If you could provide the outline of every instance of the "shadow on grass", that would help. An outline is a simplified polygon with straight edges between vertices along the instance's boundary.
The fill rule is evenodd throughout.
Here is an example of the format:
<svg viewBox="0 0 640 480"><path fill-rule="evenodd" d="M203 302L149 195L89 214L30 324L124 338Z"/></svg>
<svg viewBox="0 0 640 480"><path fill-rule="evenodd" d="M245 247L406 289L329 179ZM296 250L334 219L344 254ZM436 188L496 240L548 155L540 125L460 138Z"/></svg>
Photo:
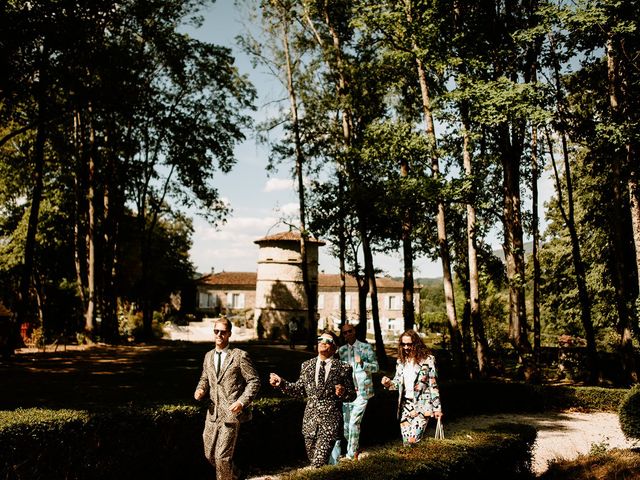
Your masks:
<svg viewBox="0 0 640 480"><path fill-rule="evenodd" d="M169 342L159 342L158 344L134 346L107 346L99 345L82 350L19 353L10 362L0 363L0 410L37 407L48 408L75 408L90 409L131 404L140 405L169 404L195 404L192 395L199 378L205 353L213 347L211 343ZM274 370L290 380L298 377L301 362L315 354L301 350L291 350L282 346L265 345L250 343L237 343L238 347L248 351L254 361L262 382L261 396L279 396L268 384L268 373Z"/></svg>

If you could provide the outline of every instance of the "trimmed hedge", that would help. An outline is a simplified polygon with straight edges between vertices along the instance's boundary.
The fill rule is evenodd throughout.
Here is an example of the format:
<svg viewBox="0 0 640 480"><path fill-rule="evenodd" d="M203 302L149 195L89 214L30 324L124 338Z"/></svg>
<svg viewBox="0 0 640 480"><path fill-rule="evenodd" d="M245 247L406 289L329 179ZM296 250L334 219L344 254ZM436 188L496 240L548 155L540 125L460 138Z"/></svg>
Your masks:
<svg viewBox="0 0 640 480"><path fill-rule="evenodd" d="M127 407L114 410L96 411L45 410L35 409L0 412L0 480L29 479L97 479L147 478L162 479L187 478L193 479L210 478L212 470L203 457L202 438L205 410L192 404L151 408ZM544 387L515 383L481 382L460 382L441 385L441 391L446 418L485 413L543 411L550 408L597 409L614 410L627 391L576 387ZM260 399L253 406L253 420L242 426L236 456L239 465L250 472L269 471L286 466L298 466L307 464L301 430L304 402L296 399ZM367 408L362 429L362 446L367 447L398 441L400 437L398 423L396 419L397 393L384 391L374 397Z"/></svg>
<svg viewBox="0 0 640 480"><path fill-rule="evenodd" d="M171 479L181 478L200 479L210 478L213 470L204 457L202 439L206 411L198 406L178 405L153 408L131 407L108 411L32 410L0 411L0 479L97 479L148 478ZM238 464L250 470L263 470L298 464L305 459L304 445L300 426L304 405L303 401L288 399L262 399L253 404L253 420L242 426L236 457Z"/></svg>
<svg viewBox="0 0 640 480"><path fill-rule="evenodd" d="M407 480L429 478L448 480L471 478L475 480L493 480L503 478L508 478L513 480L534 478L531 472L531 455L536 436L535 428L527 425L510 425L505 424L494 426L492 432L474 431L445 440L426 439L413 447L394 446L374 450L366 457L357 462L342 462L335 466L309 470L297 470L281 475L282 480L354 480L366 478L387 480L398 479Z"/></svg>
<svg viewBox="0 0 640 480"><path fill-rule="evenodd" d="M626 437L638 440L640 440L640 385L636 385L629 391L621 403L619 409L619 420L621 429Z"/></svg>

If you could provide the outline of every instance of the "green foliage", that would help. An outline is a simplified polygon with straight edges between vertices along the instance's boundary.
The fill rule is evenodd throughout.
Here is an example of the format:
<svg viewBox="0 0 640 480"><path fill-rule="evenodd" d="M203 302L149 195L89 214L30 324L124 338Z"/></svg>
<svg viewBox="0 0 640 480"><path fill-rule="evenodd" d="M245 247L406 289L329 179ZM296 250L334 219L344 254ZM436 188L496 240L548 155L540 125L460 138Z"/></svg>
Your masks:
<svg viewBox="0 0 640 480"><path fill-rule="evenodd" d="M498 478L525 479L530 478L531 452L536 435L534 427L523 425L503 425L486 432L474 431L462 436L440 441L428 439L411 448L401 447L387 447L373 450L370 455L356 462L341 463L336 466L310 470L300 470L281 476L287 480L340 480L369 478L382 479L416 479L427 478L450 479L469 478L490 480Z"/></svg>
<svg viewBox="0 0 640 480"><path fill-rule="evenodd" d="M205 410L196 405L165 405L146 407L131 404L111 409L69 410L21 409L0 412L0 478L31 479L85 478L108 479L140 477L205 479L212 473L203 456L201 439ZM362 445L373 454L370 458L351 464L341 464L337 470L323 469L327 474L366 475L377 479L378 465L387 465L389 473L396 470L398 455L416 460L426 453L425 461L414 464L409 470L421 471L428 464L429 471L438 472L444 469L460 473L484 465L482 458L514 454L513 463L504 468L520 468L529 460L530 432L520 430L515 437L498 433L494 427L491 432L437 442L425 441L424 449L408 450L397 447L400 436L396 416L397 392L384 391L373 397L368 405L363 422ZM627 391L600 388L535 386L523 383L473 382L442 383L441 392L446 418L453 419L469 415L514 412L537 412L552 409L615 409ZM285 466L306 464L306 456L300 427L305 405L304 400L285 398L264 398L252 403L253 420L242 425L237 448L238 463L253 472L278 470ZM430 449L439 452L435 457L427 453ZM461 452L473 452L467 459Z"/></svg>
<svg viewBox="0 0 640 480"><path fill-rule="evenodd" d="M640 386L636 385L626 394L619 406L618 414L621 428L626 437L631 439L640 440Z"/></svg>
<svg viewBox="0 0 640 480"><path fill-rule="evenodd" d="M94 478L99 479L132 478L184 478L203 479L211 475L210 467L203 458L201 443L204 413L200 408L184 405L167 405L154 408L127 407L108 411L84 411L31 409L0 413L0 444L7 447L0 449L0 473L4 477L22 479ZM304 402L290 399L270 399L257 401L253 406L253 421L243 424L237 450L237 462L254 470L266 471L297 464L305 458L300 426ZM413 463L426 451L436 449L438 453L426 463L436 462L429 469L444 469L459 473L471 471L495 456L509 454L513 461L506 468L520 470L527 466L535 433L530 427L517 427L506 433L475 433L469 438L438 442L426 441L419 448L409 451L393 446L378 451L359 466L367 471L389 454L394 458L387 466L395 468L399 457L408 454ZM384 413L395 424L394 409ZM339 475L343 470L323 469L331 475ZM417 472L426 467L420 463L412 466ZM375 416L366 422L376 428Z"/></svg>

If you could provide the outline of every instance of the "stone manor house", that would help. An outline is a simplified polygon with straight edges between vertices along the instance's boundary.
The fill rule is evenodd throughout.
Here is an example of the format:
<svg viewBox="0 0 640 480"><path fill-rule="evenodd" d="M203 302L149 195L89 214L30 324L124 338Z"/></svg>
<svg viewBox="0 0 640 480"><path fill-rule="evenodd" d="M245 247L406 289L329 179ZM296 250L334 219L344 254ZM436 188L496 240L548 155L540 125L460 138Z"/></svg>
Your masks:
<svg viewBox="0 0 640 480"><path fill-rule="evenodd" d="M306 296L302 279L302 261L300 253L300 238L299 233L288 231L268 236L255 241L259 245L257 272L224 272L206 274L197 281L197 312L204 317L215 317L223 313L247 327L256 328L259 337L280 338L286 336L288 323L291 318L295 319L302 328L306 328ZM318 247L324 245L323 240L309 239L307 243L307 253L310 281L317 287L318 329L329 328L337 329L340 322L340 275L318 273ZM383 334L394 338L403 331L402 300L402 282L385 277L378 277L377 282L380 321ZM358 324L358 289L355 277L347 276L345 301L348 321ZM367 331L373 333L371 317L371 298L367 297L368 315ZM415 312L419 311L420 286L415 285L414 290Z"/></svg>

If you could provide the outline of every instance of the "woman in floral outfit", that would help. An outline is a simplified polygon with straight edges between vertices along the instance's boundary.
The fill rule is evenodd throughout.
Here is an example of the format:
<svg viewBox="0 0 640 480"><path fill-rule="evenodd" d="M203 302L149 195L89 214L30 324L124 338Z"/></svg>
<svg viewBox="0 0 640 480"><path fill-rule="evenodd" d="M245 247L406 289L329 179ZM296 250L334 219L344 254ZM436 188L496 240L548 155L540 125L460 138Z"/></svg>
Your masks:
<svg viewBox="0 0 640 480"><path fill-rule="evenodd" d="M442 417L442 412L434 357L429 351L415 330L407 330L399 338L397 365L394 378L382 377L382 385L386 388L399 391L398 415L400 419L401 432L404 445L411 445L420 441L427 425L429 417L433 416L437 418Z"/></svg>

